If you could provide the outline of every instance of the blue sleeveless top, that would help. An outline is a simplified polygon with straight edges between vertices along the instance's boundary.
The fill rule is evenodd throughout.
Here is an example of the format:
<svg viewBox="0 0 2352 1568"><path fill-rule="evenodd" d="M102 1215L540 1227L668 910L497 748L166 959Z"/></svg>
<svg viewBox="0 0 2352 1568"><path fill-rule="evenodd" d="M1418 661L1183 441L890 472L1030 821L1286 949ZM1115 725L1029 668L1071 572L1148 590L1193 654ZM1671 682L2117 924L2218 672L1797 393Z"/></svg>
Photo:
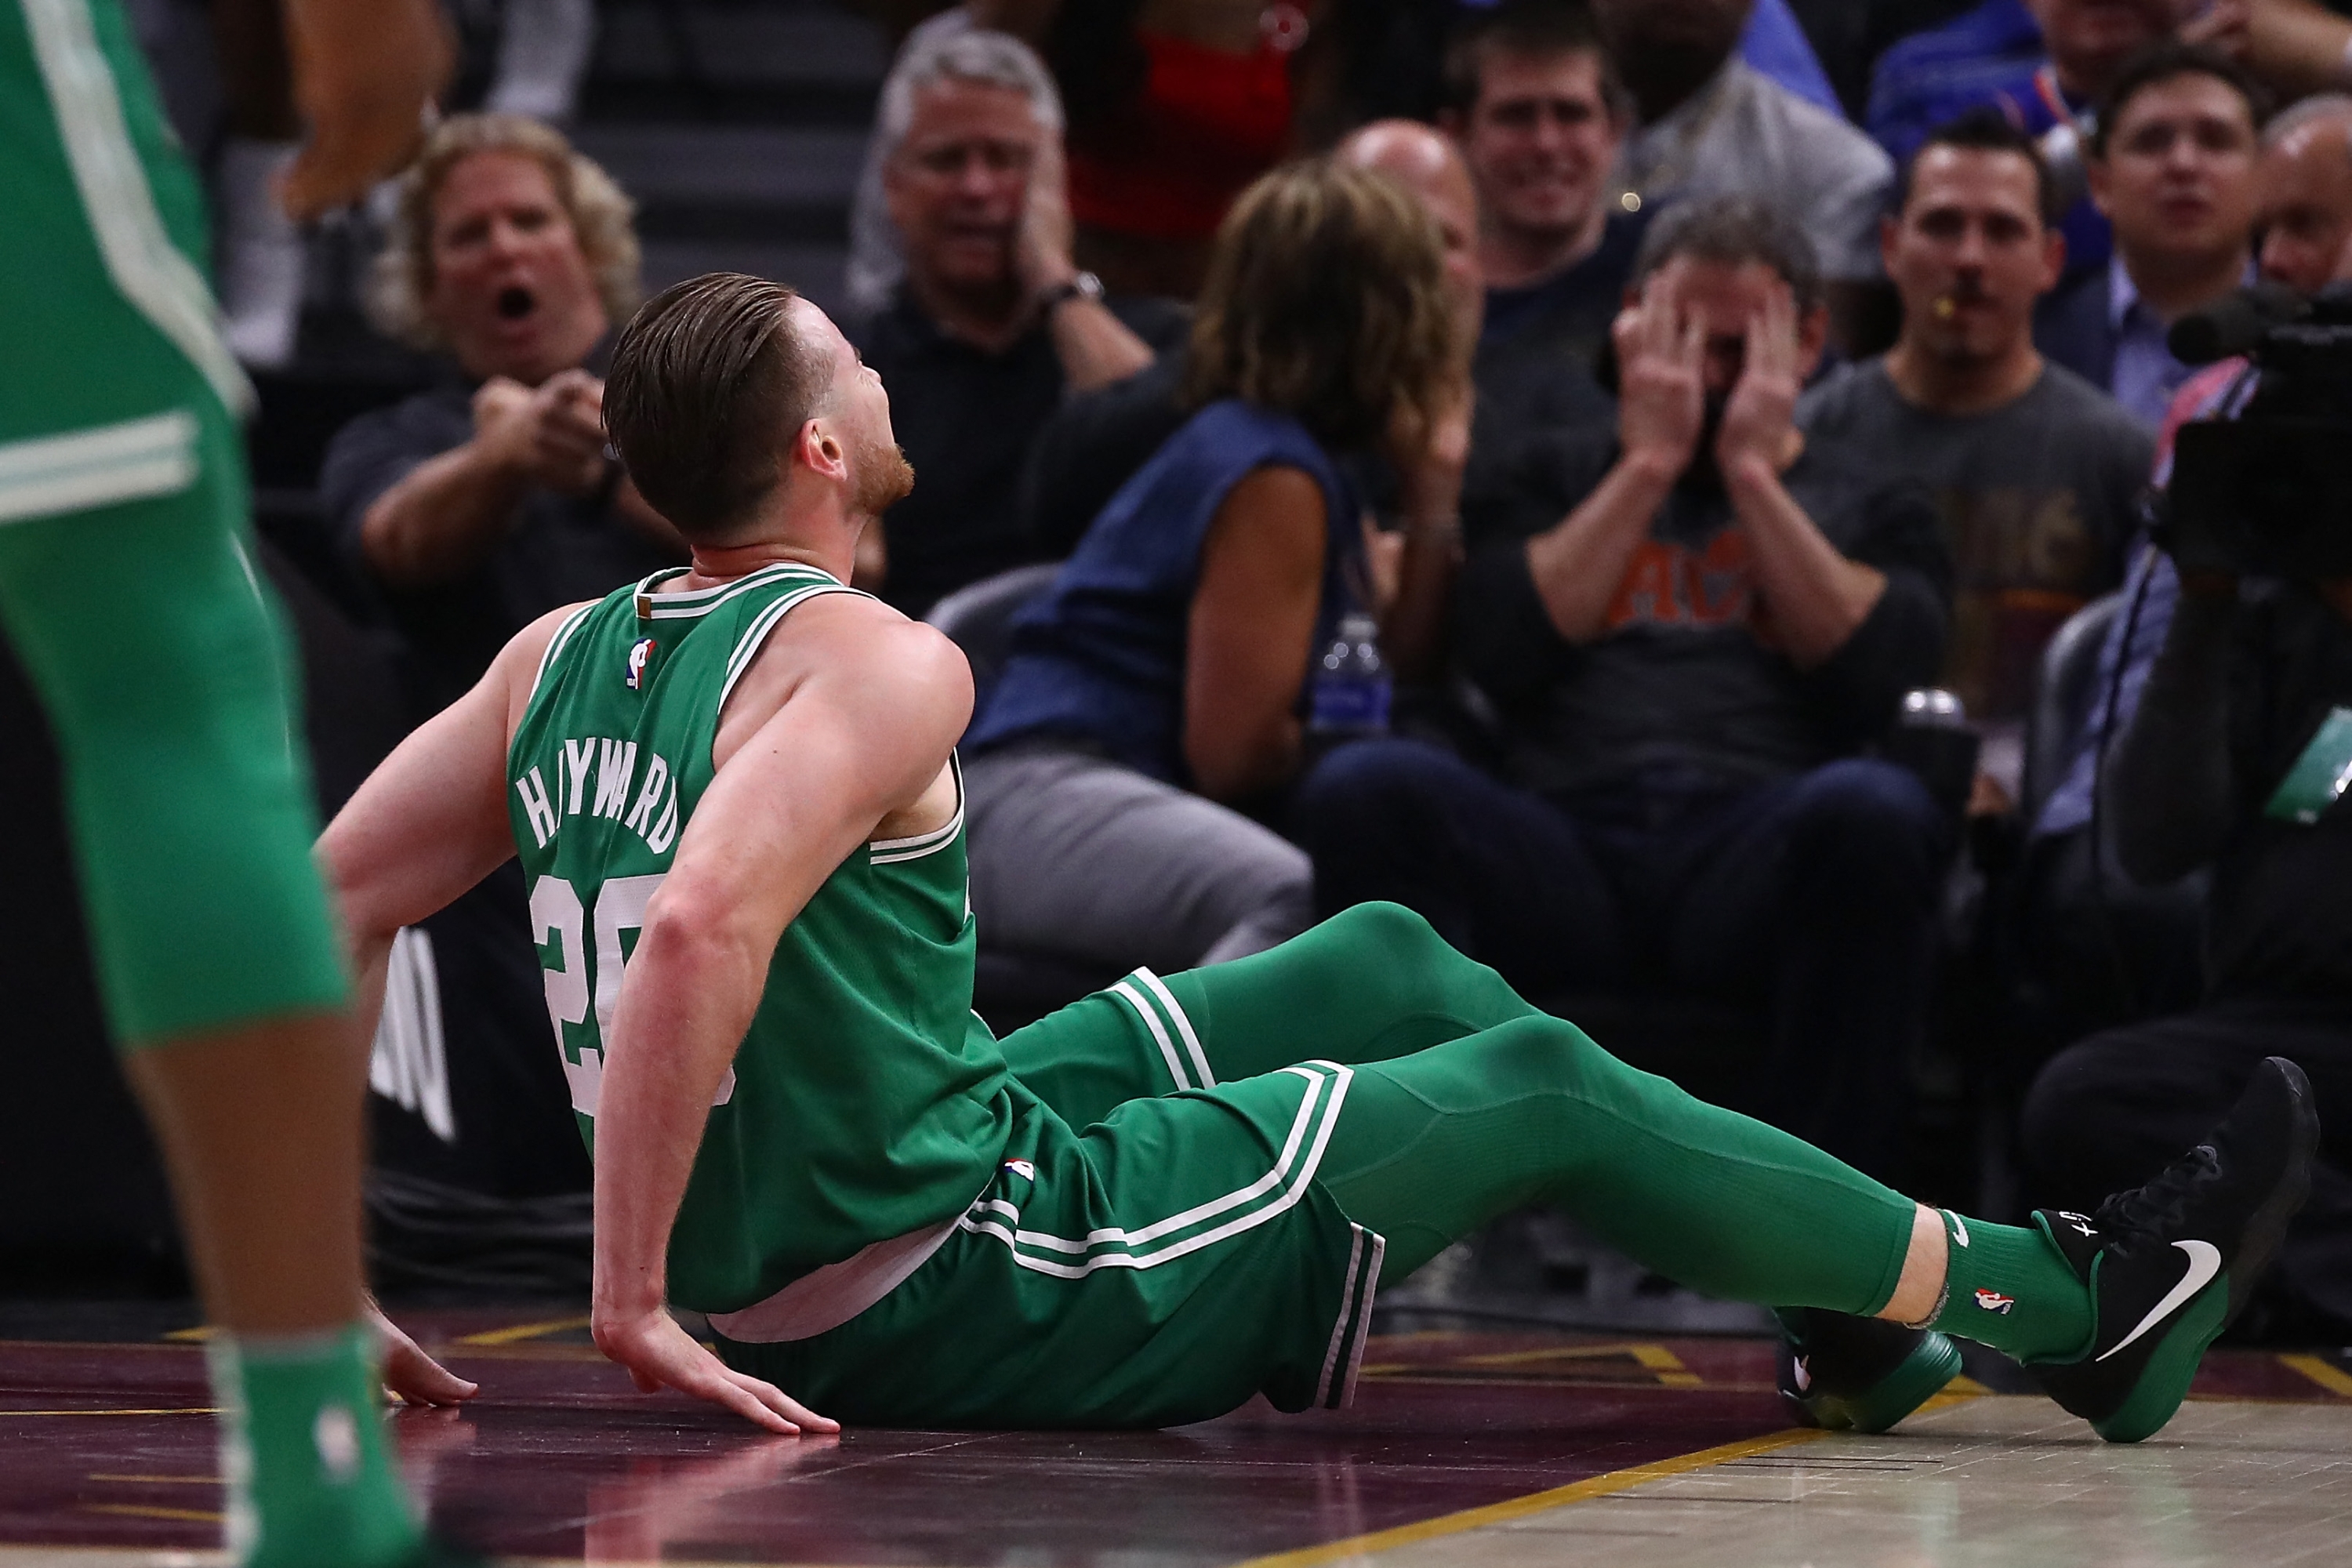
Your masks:
<svg viewBox="0 0 2352 1568"><path fill-rule="evenodd" d="M1311 476L1323 494L1327 525L1324 579L1311 658L1330 640L1349 603L1349 563L1360 554L1359 503L1340 468L1297 419L1253 405L1226 399L1197 411L1108 502L1047 593L1014 618L1011 658L964 742L969 752L1034 737L1061 737L1170 784L1190 783L1181 745L1189 620L1205 535L1217 510L1237 481L1264 466L1296 468Z"/></svg>

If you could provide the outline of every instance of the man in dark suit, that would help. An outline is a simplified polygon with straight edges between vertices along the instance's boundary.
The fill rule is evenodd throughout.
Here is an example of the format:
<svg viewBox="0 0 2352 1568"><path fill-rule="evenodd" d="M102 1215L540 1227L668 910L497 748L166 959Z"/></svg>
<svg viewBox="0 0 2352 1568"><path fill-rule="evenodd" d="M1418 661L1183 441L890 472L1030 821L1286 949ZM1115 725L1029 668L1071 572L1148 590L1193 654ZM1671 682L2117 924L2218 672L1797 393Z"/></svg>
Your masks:
<svg viewBox="0 0 2352 1568"><path fill-rule="evenodd" d="M2150 429L2156 428L2189 370L2170 354L2165 340L2171 322L2226 295L2252 279L2251 240L2258 195L2253 169L2264 111L2263 91L2232 59L2204 47L2164 41L2136 56L2119 73L2089 140L2087 167L2093 198L2113 225L2116 251L2109 263L2045 300L2035 319L2036 345L2046 357L2108 390Z"/></svg>

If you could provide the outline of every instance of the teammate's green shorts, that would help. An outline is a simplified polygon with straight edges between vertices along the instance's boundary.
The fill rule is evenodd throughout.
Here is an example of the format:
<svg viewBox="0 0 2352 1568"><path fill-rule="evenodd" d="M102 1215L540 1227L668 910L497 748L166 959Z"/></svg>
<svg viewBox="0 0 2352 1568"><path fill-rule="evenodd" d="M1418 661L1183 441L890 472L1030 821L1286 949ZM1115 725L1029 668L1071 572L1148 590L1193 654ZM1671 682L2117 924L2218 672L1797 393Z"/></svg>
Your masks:
<svg viewBox="0 0 2352 1568"><path fill-rule="evenodd" d="M0 622L41 699L63 760L68 824L102 994L117 1039L133 1046L340 1004L346 994L338 942L310 852L317 824L293 716L293 653L248 548L248 500L236 416L251 395L221 338L201 270L205 230L196 184L173 142L115 0L0 0Z"/></svg>

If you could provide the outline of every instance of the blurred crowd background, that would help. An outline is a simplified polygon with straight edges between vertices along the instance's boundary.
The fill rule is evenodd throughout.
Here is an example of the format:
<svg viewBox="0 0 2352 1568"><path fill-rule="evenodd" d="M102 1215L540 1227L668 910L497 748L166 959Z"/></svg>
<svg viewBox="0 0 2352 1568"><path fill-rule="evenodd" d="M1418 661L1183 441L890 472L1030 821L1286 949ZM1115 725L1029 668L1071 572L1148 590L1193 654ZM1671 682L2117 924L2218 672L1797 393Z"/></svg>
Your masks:
<svg viewBox="0 0 2352 1568"><path fill-rule="evenodd" d="M1924 1197L2000 1216L2135 1184L2204 1131L2261 1055L2293 1054L2352 1123L2352 853L2330 795L2301 821L2269 807L2352 701L2352 584L2183 577L2149 539L2179 425L2237 412L2245 365L2184 363L2167 331L2260 278L2312 296L2352 267L2352 12L2307 0L446 0L462 62L416 166L360 206L298 231L269 199L299 136L275 0L125 0L180 135L207 174L227 336L262 395L250 435L260 560L290 607L322 814L530 619L684 559L604 442L600 376L614 332L647 292L721 268L785 280L835 316L884 379L918 483L861 552L858 583L957 637L982 689L965 760L982 1016L1002 1033L1129 973L1240 959L1357 901L1392 899L1626 1058L1794 1131ZM393 1296L504 1300L584 1289L588 1180L513 867L402 940L373 1069L372 1265ZM7 1032L60 1037L0 1106L0 1264L16 1291L147 1293L184 1288L161 1177L100 1037L58 819L54 760L31 742L0 773L0 812L24 824L0 944ZM1440 1258L1391 1307L1677 1327L1746 1325L1534 1211ZM2251 1334L2352 1338L2352 1178L2333 1153ZM0 716L34 742L40 721L13 666L0 659Z"/></svg>

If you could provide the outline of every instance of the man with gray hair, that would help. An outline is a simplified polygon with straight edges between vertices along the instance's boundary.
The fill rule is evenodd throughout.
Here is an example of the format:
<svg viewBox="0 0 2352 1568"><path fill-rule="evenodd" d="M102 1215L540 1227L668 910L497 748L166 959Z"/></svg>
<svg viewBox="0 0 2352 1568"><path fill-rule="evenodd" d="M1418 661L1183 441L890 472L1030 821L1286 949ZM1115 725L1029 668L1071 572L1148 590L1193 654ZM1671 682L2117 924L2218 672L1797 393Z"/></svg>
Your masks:
<svg viewBox="0 0 2352 1568"><path fill-rule="evenodd" d="M882 191L906 268L886 307L852 333L863 356L893 387L900 438L926 484L884 517L880 592L913 615L952 589L1040 555L1021 524L1018 485L1031 441L1067 392L1103 387L1139 372L1182 335L1182 312L1162 302L1105 301L1099 281L1074 266L1063 170L1060 104L1045 64L1018 38L987 30L940 28L910 40L884 85L877 132Z"/></svg>

